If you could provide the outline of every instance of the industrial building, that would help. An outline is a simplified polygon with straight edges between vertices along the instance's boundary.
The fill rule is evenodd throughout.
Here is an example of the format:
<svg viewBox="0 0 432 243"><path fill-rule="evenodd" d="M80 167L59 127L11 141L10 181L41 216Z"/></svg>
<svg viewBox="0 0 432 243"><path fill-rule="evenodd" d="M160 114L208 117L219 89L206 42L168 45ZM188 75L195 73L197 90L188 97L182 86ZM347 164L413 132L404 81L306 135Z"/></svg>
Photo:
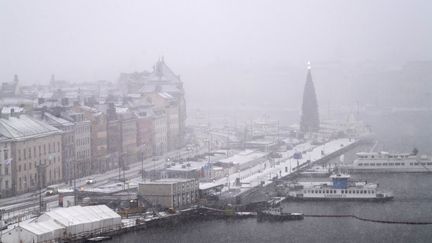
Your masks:
<svg viewBox="0 0 432 243"><path fill-rule="evenodd" d="M195 179L168 178L170 179L164 179L142 183L139 184L138 195L144 200L156 206L160 206L166 208L184 208L189 206L196 202L198 198L199 192L199 182Z"/></svg>

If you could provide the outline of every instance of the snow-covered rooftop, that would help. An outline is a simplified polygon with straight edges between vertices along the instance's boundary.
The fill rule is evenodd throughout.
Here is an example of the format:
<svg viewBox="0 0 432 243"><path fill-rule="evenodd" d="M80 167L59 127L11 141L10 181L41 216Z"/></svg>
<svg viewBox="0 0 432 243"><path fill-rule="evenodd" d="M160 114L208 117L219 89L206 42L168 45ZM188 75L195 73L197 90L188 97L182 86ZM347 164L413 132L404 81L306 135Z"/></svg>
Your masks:
<svg viewBox="0 0 432 243"><path fill-rule="evenodd" d="M53 220L46 220L48 221L38 222L40 221L35 221L28 223L21 224L20 227L29 231L37 235L42 235L48 233L50 233L57 230L61 230L65 228L64 227L58 224Z"/></svg>
<svg viewBox="0 0 432 243"><path fill-rule="evenodd" d="M228 158L219 160L219 162L224 163L243 164L266 156L268 153L251 150L243 150L243 151Z"/></svg>
<svg viewBox="0 0 432 243"><path fill-rule="evenodd" d="M119 215L105 205L96 205L94 206L88 206L84 207L80 206L76 206L65 208L61 208L51 211L45 213L40 217L41 221L49 220L53 220L57 222L63 226L70 226L85 223L95 222L100 221L106 219L110 219L115 218L120 219Z"/></svg>
<svg viewBox="0 0 432 243"><path fill-rule="evenodd" d="M0 118L0 135L12 139L19 139L36 136L42 136L49 135L55 133L61 133L60 130L48 124L30 117L26 115L19 115L15 116L11 116L8 118Z"/></svg>

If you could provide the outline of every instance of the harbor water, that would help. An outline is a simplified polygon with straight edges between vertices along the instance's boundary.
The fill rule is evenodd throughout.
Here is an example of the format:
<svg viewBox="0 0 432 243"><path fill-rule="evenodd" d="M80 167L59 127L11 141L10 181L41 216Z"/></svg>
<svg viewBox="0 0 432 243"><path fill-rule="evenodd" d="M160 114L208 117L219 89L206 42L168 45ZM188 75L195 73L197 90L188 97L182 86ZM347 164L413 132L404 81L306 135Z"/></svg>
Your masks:
<svg viewBox="0 0 432 243"><path fill-rule="evenodd" d="M432 224L426 225L388 224L360 221L353 218L306 218L300 221L274 222L257 222L255 218L236 220L218 220L200 221L164 228L155 228L126 234L114 237L110 242L239 242L259 243L264 242L423 242L432 242ZM381 220L397 221L432 222L432 173L384 173L382 174L352 174L353 178L378 183L382 190L392 190L395 196L394 200L387 202L333 202L329 201L315 202L297 202L289 201L282 204L286 211L310 214L337 215L350 214L366 218ZM419 146L421 152L432 154L432 136L425 136L432 133L431 125L432 123L430 113L424 117L415 116L418 118L412 126L412 114L391 114L375 123L374 116L369 118L378 136L377 140L384 141L387 150L410 152L413 146ZM367 150L370 146L365 147L361 146L344 155L346 163L352 160L356 151ZM401 130L402 139L396 134ZM336 163L337 159L330 162ZM376 149L382 149L378 145Z"/></svg>

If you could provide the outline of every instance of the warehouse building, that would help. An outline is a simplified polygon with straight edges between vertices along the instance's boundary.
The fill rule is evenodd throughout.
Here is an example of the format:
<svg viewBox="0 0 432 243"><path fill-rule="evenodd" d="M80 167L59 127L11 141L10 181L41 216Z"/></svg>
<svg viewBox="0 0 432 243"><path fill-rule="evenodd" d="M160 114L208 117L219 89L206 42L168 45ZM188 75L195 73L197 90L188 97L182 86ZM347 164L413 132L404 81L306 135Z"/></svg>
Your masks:
<svg viewBox="0 0 432 243"><path fill-rule="evenodd" d="M166 208L185 208L192 205L198 200L199 190L199 184L196 179L168 178L169 179L164 179L142 183L139 184L139 196L144 200L156 206L160 206Z"/></svg>

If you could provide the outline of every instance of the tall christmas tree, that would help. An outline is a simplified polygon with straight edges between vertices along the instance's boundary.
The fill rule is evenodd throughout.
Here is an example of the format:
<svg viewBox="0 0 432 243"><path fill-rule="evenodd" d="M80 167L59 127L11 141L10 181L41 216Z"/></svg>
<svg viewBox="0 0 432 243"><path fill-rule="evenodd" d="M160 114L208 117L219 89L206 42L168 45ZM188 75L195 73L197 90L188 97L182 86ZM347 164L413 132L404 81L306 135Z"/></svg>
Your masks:
<svg viewBox="0 0 432 243"><path fill-rule="evenodd" d="M308 63L308 69L307 76L303 95L302 112L300 126L301 132L306 133L311 132L315 132L319 130L319 117L317 100L313 80L312 81L311 68L310 63Z"/></svg>

